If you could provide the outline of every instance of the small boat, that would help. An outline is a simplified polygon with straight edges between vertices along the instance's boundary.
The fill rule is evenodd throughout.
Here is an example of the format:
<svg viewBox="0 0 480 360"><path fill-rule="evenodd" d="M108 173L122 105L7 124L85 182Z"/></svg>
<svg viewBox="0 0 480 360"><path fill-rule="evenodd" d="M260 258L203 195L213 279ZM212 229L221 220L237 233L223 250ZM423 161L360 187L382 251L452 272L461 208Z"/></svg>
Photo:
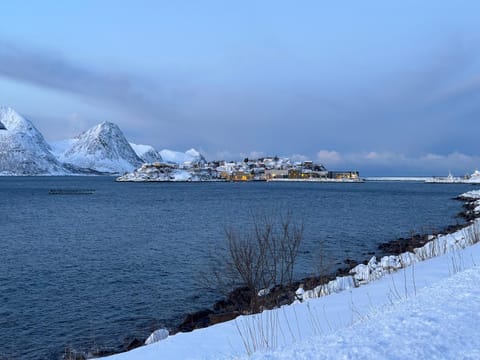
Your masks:
<svg viewBox="0 0 480 360"><path fill-rule="evenodd" d="M49 192L50 195L90 195L95 193L95 189L50 189Z"/></svg>

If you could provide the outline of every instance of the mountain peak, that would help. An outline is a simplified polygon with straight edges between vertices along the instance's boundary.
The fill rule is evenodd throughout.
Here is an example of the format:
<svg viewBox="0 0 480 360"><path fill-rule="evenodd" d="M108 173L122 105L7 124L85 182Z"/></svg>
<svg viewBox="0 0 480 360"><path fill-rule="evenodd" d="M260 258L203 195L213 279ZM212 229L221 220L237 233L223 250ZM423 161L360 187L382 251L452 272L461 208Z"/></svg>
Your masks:
<svg viewBox="0 0 480 360"><path fill-rule="evenodd" d="M115 134L123 136L123 134L120 128L115 124L111 122L106 121L96 125L80 134L75 138L79 139L82 137L88 136L101 137L108 137L112 135L113 134Z"/></svg>
<svg viewBox="0 0 480 360"><path fill-rule="evenodd" d="M0 106L0 122L6 130L17 131L23 131L27 132L32 130L33 126L31 122L22 116L12 108L7 106Z"/></svg>
<svg viewBox="0 0 480 360"><path fill-rule="evenodd" d="M120 128L116 124L109 122L103 122L86 131L75 137L71 145L60 157L62 161L73 164L80 167L93 169L99 171L105 172L122 173L127 171L131 171L142 164L142 160L137 155L129 144Z"/></svg>
<svg viewBox="0 0 480 360"><path fill-rule="evenodd" d="M12 113L18 115L16 116L20 116L14 109L8 106L0 105L0 116L4 117L4 114L7 114Z"/></svg>
<svg viewBox="0 0 480 360"><path fill-rule="evenodd" d="M120 129L117 124L107 121L105 121L101 123L96 126L102 129L116 129L120 130Z"/></svg>

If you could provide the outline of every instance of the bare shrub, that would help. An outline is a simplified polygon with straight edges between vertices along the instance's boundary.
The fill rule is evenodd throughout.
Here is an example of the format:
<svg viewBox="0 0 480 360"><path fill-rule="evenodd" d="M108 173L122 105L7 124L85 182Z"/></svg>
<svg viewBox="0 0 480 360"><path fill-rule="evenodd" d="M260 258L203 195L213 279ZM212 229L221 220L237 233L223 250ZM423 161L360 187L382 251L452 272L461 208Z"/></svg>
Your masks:
<svg viewBox="0 0 480 360"><path fill-rule="evenodd" d="M300 245L302 241L304 228L303 223L297 224L292 221L292 217L289 212L286 216L282 216L276 221L271 217L263 216L254 218L254 227L252 232L242 232L233 227L226 228L226 235L228 256L225 260L225 268L217 275L218 279L222 284L229 283L235 286L246 287L250 293L251 311L257 311L258 292L263 289L269 289L276 285L290 285L293 280L295 265Z"/></svg>

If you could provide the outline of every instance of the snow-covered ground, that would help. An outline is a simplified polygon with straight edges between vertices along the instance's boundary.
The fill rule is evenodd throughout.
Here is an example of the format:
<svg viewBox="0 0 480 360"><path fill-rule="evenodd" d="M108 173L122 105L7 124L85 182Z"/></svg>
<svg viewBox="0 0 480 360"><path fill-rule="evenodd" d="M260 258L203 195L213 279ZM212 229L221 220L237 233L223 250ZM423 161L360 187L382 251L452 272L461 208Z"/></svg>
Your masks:
<svg viewBox="0 0 480 360"><path fill-rule="evenodd" d="M478 335L478 323L480 319L480 270L478 266L456 272L441 280L431 279L432 283L428 286L417 290L416 296L405 297L402 293L402 299L395 299L392 304L366 310L363 318L358 319L351 325L335 331L329 331L301 340L293 345L276 350L270 353L264 352L253 355L252 359L364 359L480 359L480 339ZM446 263L435 263L435 266L446 266ZM355 312L355 302L351 307Z"/></svg>
<svg viewBox="0 0 480 360"><path fill-rule="evenodd" d="M313 294L297 291L304 301L259 314L239 317L235 320L187 333L180 333L155 343L125 353L109 356L109 360L190 359L340 359L480 359L480 338L477 333L480 320L480 243L469 244L478 240L475 236L480 229L480 221L476 220L469 227L452 234L440 236L417 252L395 258L387 257L377 262L373 258L369 265L357 269L353 280L349 277L340 281L344 290L318 298L308 298ZM480 195L479 191L468 193L467 197L477 199ZM394 271L393 269L400 260L401 265L411 264ZM440 253L444 254L425 260L421 260Z"/></svg>

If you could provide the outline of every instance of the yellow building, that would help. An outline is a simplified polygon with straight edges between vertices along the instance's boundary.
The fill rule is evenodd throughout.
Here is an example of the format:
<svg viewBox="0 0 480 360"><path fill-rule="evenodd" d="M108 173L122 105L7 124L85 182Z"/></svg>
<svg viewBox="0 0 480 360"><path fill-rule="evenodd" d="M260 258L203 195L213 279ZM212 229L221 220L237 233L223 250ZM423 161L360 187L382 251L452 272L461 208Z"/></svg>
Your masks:
<svg viewBox="0 0 480 360"><path fill-rule="evenodd" d="M246 173L242 171L237 171L239 172L233 172L230 179L232 181L249 181L253 180L253 175L250 173Z"/></svg>

